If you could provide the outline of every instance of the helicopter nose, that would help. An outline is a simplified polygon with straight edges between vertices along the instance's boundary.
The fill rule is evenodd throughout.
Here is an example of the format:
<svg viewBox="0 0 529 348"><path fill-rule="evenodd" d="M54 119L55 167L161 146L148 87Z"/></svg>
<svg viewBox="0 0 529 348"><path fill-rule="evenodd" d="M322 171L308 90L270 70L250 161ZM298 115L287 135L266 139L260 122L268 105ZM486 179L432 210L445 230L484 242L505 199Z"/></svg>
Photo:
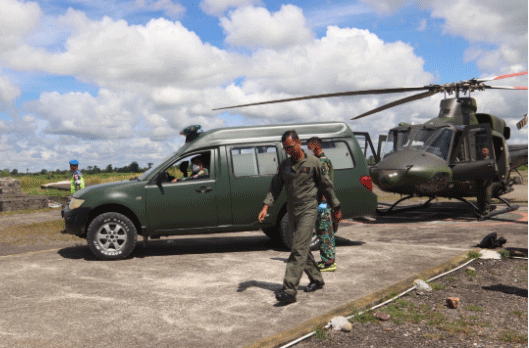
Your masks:
<svg viewBox="0 0 529 348"><path fill-rule="evenodd" d="M390 157L379 162L371 171L371 176L375 184L385 191L404 194L415 194L423 196L429 196L434 195L446 188L451 177L451 171L446 162L438 157L416 152L407 151L406 153L397 153Z"/></svg>

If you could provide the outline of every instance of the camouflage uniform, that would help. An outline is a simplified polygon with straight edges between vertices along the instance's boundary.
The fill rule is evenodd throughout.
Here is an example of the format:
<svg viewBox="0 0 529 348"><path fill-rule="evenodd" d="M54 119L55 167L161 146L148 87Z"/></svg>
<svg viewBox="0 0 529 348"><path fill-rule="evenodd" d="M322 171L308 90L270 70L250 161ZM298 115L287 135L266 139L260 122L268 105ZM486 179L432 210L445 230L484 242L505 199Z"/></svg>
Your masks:
<svg viewBox="0 0 529 348"><path fill-rule="evenodd" d="M321 203L318 209L318 215L316 223L316 232L321 241L320 248L320 257L322 262L326 266L332 265L335 261L335 239L333 225L333 221L331 215L331 210L328 206L325 198L319 191L318 199ZM331 161L326 157L324 153L322 153L317 157L320 159L323 173L328 175L332 183L333 181L333 166Z"/></svg>
<svg viewBox="0 0 529 348"><path fill-rule="evenodd" d="M263 203L271 207L281 192L284 185L287 197L287 208L289 223L293 238L291 252L287 264L283 285L285 293L296 296L299 283L303 272L307 274L311 282L323 283L322 275L310 250L310 245L313 229L316 222L318 202L318 190L324 194L330 206L334 208L338 207L340 203L334 193L332 182L327 174L323 173L321 163L316 157L305 153L298 162L294 162L292 158L288 158L281 163L278 169L278 173L273 177L270 189Z"/></svg>

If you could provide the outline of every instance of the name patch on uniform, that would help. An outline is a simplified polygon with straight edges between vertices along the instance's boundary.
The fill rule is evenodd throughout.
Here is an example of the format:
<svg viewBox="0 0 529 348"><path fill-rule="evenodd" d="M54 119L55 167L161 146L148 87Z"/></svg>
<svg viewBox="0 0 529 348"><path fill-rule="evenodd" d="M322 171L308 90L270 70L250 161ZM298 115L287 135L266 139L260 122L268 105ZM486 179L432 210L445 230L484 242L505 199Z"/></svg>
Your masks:
<svg viewBox="0 0 529 348"><path fill-rule="evenodd" d="M306 173L310 173L310 167L302 167L300 168L301 172Z"/></svg>

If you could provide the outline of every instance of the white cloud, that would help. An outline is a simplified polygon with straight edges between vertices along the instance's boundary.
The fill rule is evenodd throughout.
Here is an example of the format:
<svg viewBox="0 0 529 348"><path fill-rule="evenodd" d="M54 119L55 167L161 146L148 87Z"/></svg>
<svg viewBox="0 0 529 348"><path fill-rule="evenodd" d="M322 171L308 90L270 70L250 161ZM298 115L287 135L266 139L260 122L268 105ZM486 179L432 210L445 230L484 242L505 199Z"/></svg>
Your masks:
<svg viewBox="0 0 529 348"><path fill-rule="evenodd" d="M200 8L206 13L212 15L220 16L227 10L231 8L235 8L261 4L261 0L201 0L200 3Z"/></svg>
<svg viewBox="0 0 529 348"><path fill-rule="evenodd" d="M56 92L51 92L42 93L38 101L31 102L28 107L47 121L45 132L51 134L66 134L83 138L94 139L111 139L130 138L133 133L133 128L139 121L139 115L134 113L134 109L136 96L131 93L120 94L102 89L97 97L93 97L88 93L70 92L62 95Z"/></svg>
<svg viewBox="0 0 529 348"><path fill-rule="evenodd" d="M315 38L302 11L289 4L274 13L262 8L249 7L258 1L215 1L203 0L200 6L218 14L232 8L237 8L221 19L226 42L234 46L243 46L245 54L222 49L207 43L180 22L161 18L137 25L107 17L94 19L82 11L70 9L58 17L45 17L41 26L35 27L35 21L28 20L29 26L19 25L8 45L0 43L0 56L4 68L71 77L100 89L96 95L78 92L46 92L25 107L31 113L11 119L0 119L0 150L6 167L35 170L65 168L69 158L78 158L83 165L122 166L136 160L143 166L148 162L157 162L184 144L178 131L192 124L201 124L205 130L224 126L236 117L238 124L262 124L328 120L344 120L355 130L383 133L401 121L418 123L437 116L441 95L399 106L357 121L348 121L354 116L404 96L399 94L313 100L229 110L229 114L210 110L216 107L295 96L374 88L426 85L434 82L435 77L424 70L424 60L416 54L412 45L401 41L386 42L371 31L330 25L322 38ZM477 25L468 32L468 39L475 43L466 53L466 59L479 62L485 71L509 72L523 70L524 66L516 62L523 50L517 29L503 24L497 29L506 35L504 43L500 34L492 34L492 40L483 42ZM527 92L487 92L480 93L478 103L499 116L527 113ZM0 75L0 103L14 102L20 95L23 83L13 83ZM28 41L27 34L48 27L57 28L52 38L42 42L35 33ZM467 35L459 30L457 19L446 20L446 32L455 35ZM403 5L404 1L386 2L388 11ZM169 2L144 2L150 9ZM440 10L435 16L453 16ZM502 49L490 51L491 42ZM439 6L437 2L429 1L424 6ZM16 2L17 6L25 6L32 3ZM521 134L513 131L517 143ZM526 77L519 85L527 85ZM450 1L447 6L457 6Z"/></svg>
<svg viewBox="0 0 529 348"><path fill-rule="evenodd" d="M136 8L143 10L156 11L162 10L169 16L173 18L177 17L184 13L185 9L180 3L169 0L136 0L135 3Z"/></svg>
<svg viewBox="0 0 529 348"><path fill-rule="evenodd" d="M21 95L21 91L19 87L15 85L5 76L0 76L0 110L7 105L11 104L15 99Z"/></svg>
<svg viewBox="0 0 529 348"><path fill-rule="evenodd" d="M38 22L42 14L40 7L37 2L22 2L15 0L2 0L0 14L0 51L16 46L27 33L29 33Z"/></svg>
<svg viewBox="0 0 529 348"><path fill-rule="evenodd" d="M283 5L278 12L271 14L267 9L260 7L248 7L240 8L229 14L229 18L221 18L220 23L226 34L226 42L231 45L248 47L249 48L266 47L279 49L297 44L304 43L311 39L313 35L311 30L308 26L305 18L301 9L292 5Z"/></svg>
<svg viewBox="0 0 529 348"><path fill-rule="evenodd" d="M422 19L419 25L416 30L421 32L422 31L426 30L427 28L427 23L428 25L427 19Z"/></svg>
<svg viewBox="0 0 529 348"><path fill-rule="evenodd" d="M81 12L69 9L65 15L61 18L61 22L72 27L73 32L66 42L64 52L52 53L25 45L20 46L4 55L12 68L23 70L38 70L60 75L72 75L84 81L90 81L102 86L132 89L141 88L145 89L166 84L193 87L222 83L242 71L234 68L234 61L242 69L245 61L238 55L229 53L203 42L195 33L188 30L179 22L172 22L162 18L150 20L146 25L130 25L124 20L115 21L107 17L99 21L91 21Z"/></svg>
<svg viewBox="0 0 529 348"><path fill-rule="evenodd" d="M411 4L410 0L359 0L363 3L370 7L376 12L381 15L388 15L396 11L402 7ZM427 0L422 2L428 2ZM418 2L413 2L416 3Z"/></svg>
<svg viewBox="0 0 529 348"><path fill-rule="evenodd" d="M397 11L404 6L415 5L422 9L430 9L432 18L444 20L443 28L446 34L463 37L470 42L470 47L465 54L465 58L476 62L480 69L489 73L499 73L506 72L516 66L522 64L527 70L528 42L528 2L524 0L503 1L489 0L427 0L411 2L406 0L360 0L365 4L381 15L389 15Z"/></svg>

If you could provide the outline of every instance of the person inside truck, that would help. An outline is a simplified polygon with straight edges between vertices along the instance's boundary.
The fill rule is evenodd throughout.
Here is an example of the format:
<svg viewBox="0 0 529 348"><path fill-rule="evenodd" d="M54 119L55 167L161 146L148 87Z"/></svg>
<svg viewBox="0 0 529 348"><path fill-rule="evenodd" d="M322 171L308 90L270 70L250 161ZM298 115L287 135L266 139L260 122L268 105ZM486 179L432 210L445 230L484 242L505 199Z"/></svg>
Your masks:
<svg viewBox="0 0 529 348"><path fill-rule="evenodd" d="M209 172L207 168L205 166L203 161L202 156L196 156L191 160L192 166L192 171L191 175L187 177L185 176L182 178L176 178L171 181L173 182L190 180L202 178L208 178L209 176Z"/></svg>

